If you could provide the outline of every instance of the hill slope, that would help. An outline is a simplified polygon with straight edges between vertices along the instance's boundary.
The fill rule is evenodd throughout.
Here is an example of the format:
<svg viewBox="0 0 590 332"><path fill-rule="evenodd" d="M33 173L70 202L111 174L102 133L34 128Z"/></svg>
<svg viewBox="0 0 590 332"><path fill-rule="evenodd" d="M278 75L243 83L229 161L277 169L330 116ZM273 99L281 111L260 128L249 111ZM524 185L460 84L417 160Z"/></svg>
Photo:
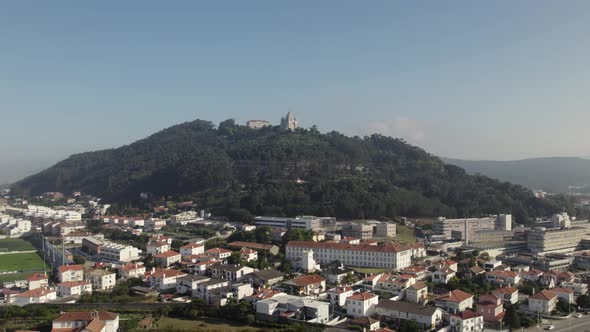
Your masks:
<svg viewBox="0 0 590 332"><path fill-rule="evenodd" d="M532 189L541 189L550 192L564 193L570 191L570 186L583 187L590 185L590 160L576 157L552 157L550 158L539 158L509 161L482 161L450 159L445 159L445 161L463 168L470 174L479 174L522 185Z"/></svg>
<svg viewBox="0 0 590 332"><path fill-rule="evenodd" d="M137 200L141 192L151 192L155 196L172 195L178 198L196 200L202 207L230 215L258 214L291 215L303 214L334 215L340 218L370 218L404 216L471 216L514 211L518 220L528 214L535 216L555 212L570 203L535 199L530 191L522 187L480 176L469 176L461 168L443 163L440 159L398 139L378 135L362 138L345 136L336 132L321 134L316 129L284 132L275 127L254 130L234 124L233 120L223 121L217 129L211 122L197 120L168 128L135 143L115 149L77 154L40 173L16 183L13 187L16 193L37 194L47 191L73 192L80 191L102 196L108 201L132 202Z"/></svg>

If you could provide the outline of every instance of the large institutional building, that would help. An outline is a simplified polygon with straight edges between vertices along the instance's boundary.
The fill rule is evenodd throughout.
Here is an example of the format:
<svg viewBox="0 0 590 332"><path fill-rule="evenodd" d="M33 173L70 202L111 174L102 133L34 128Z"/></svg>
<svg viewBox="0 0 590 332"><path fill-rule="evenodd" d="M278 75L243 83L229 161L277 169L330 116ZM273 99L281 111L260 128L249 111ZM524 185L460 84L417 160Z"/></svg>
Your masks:
<svg viewBox="0 0 590 332"><path fill-rule="evenodd" d="M334 219L330 217L300 216L294 218L272 217L259 216L255 218L255 224L258 226L268 226L272 228L289 229L296 228L315 231L319 231L321 229L324 222L330 222Z"/></svg>
<svg viewBox="0 0 590 332"><path fill-rule="evenodd" d="M547 229L540 227L529 232L527 236L527 247L531 252L536 254L557 253L570 253L576 251L582 239L589 237L588 234L588 229L581 227L575 227L564 229Z"/></svg>
<svg viewBox="0 0 590 332"><path fill-rule="evenodd" d="M474 238L476 232L493 230L504 231L512 231L512 215L508 214L500 214L500 215L482 218L449 219L442 217L435 219L433 223L433 233L436 235L442 235L445 240L455 239L469 241L470 238Z"/></svg>
<svg viewBox="0 0 590 332"><path fill-rule="evenodd" d="M313 257L318 263L326 264L338 261L345 265L349 266L379 268L396 269L398 270L410 266L412 257L422 257L426 255L423 244L419 243L411 245L403 245L391 242L384 245L356 245L331 242L295 241L290 241L286 247L286 258L298 265L301 261L303 256L312 251Z"/></svg>

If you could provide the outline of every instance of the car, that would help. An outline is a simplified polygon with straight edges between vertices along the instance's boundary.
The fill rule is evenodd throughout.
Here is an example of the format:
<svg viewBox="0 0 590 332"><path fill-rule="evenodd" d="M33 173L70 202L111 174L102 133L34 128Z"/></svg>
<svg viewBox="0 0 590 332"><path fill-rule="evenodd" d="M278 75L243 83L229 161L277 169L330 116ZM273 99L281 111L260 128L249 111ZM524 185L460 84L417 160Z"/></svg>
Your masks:
<svg viewBox="0 0 590 332"><path fill-rule="evenodd" d="M547 330L551 330L555 329L555 326L553 325L549 325L544 329Z"/></svg>
<svg viewBox="0 0 590 332"><path fill-rule="evenodd" d="M573 315L575 316L573 317L577 318L581 318L583 315L581 313L577 313Z"/></svg>

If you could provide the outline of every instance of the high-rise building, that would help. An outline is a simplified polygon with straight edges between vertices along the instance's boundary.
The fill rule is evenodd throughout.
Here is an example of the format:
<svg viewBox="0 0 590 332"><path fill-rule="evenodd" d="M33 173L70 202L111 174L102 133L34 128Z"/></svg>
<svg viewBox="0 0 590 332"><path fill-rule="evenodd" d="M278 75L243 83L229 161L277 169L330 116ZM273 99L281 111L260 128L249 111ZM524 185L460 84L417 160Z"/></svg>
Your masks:
<svg viewBox="0 0 590 332"><path fill-rule="evenodd" d="M283 130L294 130L299 127L298 123L296 119L291 113L292 112L288 112L286 116L283 118L281 118L280 128Z"/></svg>

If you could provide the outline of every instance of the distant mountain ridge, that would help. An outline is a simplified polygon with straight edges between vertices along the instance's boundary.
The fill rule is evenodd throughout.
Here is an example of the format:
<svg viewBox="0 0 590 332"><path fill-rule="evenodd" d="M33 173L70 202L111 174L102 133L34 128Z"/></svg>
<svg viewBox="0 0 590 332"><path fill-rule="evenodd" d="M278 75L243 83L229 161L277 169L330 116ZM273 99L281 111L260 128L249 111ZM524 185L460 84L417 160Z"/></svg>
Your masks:
<svg viewBox="0 0 590 332"><path fill-rule="evenodd" d="M574 186L579 187L586 187L590 186L590 159L575 157L549 157L545 158L533 158L520 160L504 161L482 160L464 160L448 158L442 158L446 162L464 168L469 174L480 174L503 181L508 181L512 183L519 184L531 189L538 189L555 193L565 193L571 191L570 187Z"/></svg>
<svg viewBox="0 0 590 332"><path fill-rule="evenodd" d="M264 215L291 216L303 214L333 216L344 219L440 216L455 217L485 215L495 213L514 213L517 220L526 216L544 216L572 203L557 200L563 198L536 199L529 189L483 176L471 176L457 166L447 165L438 158L402 140L376 134L365 137L348 137L337 132L321 133L315 129L282 130L277 127L265 127L257 130L236 124L233 120L222 121L217 127L209 121L196 120L168 128L136 142L114 149L76 154L37 174L20 181L11 186L15 193L34 195L49 191L71 192L78 191L101 196L107 201L119 204L142 204L139 193L149 193L161 205L169 198L195 201L199 206L239 220L251 220L251 214Z"/></svg>

